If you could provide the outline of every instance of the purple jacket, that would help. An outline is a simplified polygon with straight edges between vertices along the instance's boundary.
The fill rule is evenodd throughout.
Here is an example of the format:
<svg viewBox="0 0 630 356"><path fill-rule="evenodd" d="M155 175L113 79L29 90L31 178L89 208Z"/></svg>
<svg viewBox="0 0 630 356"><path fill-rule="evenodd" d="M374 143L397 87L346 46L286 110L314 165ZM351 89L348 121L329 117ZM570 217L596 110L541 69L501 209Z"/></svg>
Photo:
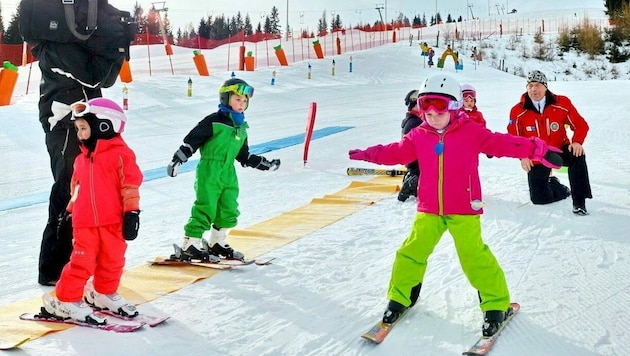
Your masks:
<svg viewBox="0 0 630 356"><path fill-rule="evenodd" d="M475 210L471 204L473 201L482 202L482 195L478 169L480 152L498 157L532 158L536 144L529 139L500 133L495 133L475 123L466 117L459 119L453 119L444 132L440 133L425 122L411 131L398 142L385 145L372 146L365 150L370 162L387 165L405 164L418 159L421 174L418 182L417 211L440 215L461 214L465 215L480 214L484 211L479 207ZM438 154L438 145L442 143L442 153Z"/></svg>

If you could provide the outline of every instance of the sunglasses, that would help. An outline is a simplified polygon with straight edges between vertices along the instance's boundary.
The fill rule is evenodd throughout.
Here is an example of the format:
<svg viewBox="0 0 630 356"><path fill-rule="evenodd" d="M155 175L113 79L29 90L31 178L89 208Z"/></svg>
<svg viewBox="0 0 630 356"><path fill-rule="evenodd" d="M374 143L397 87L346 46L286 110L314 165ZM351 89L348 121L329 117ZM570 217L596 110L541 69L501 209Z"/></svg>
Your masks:
<svg viewBox="0 0 630 356"><path fill-rule="evenodd" d="M443 96L439 95L423 95L418 98L418 107L421 112L428 112L431 108L439 114L445 113L450 110L455 110L459 109L459 102L455 101Z"/></svg>
<svg viewBox="0 0 630 356"><path fill-rule="evenodd" d="M236 84L235 84L220 88L219 93L234 93L239 95L246 96L249 98L252 98L254 94L254 89L253 87L246 84L240 83Z"/></svg>

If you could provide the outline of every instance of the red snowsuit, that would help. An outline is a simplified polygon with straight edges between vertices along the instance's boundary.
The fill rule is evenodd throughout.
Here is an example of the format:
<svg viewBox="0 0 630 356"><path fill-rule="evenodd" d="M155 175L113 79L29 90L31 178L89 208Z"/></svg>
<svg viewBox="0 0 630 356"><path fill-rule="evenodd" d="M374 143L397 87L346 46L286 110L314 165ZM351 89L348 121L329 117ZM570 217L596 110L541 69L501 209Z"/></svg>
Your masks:
<svg viewBox="0 0 630 356"><path fill-rule="evenodd" d="M142 172L136 163L135 155L119 134L111 139L99 139L93 152L81 145L81 153L75 160L71 186L72 197L66 209L72 213L73 239L73 249L69 263L65 265L55 290L59 300L66 302L82 300L84 287L89 277L94 276L94 289L103 294L110 294L117 291L125 262L124 256L127 244L122 235L122 220L125 212L139 210L139 188L143 178Z"/></svg>
<svg viewBox="0 0 630 356"><path fill-rule="evenodd" d="M472 109L468 109L462 108L460 111L467 114L468 116L472 121L482 125L484 127L486 127L486 122L483 116L482 112L478 111L476 104Z"/></svg>

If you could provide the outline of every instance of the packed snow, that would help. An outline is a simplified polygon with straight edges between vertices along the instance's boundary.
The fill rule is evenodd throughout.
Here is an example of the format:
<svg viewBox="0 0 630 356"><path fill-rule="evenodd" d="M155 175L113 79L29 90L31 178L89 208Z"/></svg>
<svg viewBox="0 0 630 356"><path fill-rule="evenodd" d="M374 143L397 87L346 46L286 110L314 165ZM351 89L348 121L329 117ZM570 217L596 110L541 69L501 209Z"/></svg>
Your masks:
<svg viewBox="0 0 630 356"><path fill-rule="evenodd" d="M445 234L431 257L419 303L378 347L359 338L380 318L387 302L386 294L394 253L408 234L415 215L415 199L400 203L394 195L266 255L277 259L268 267L251 266L224 272L152 301L150 305L173 316L164 325L124 335L78 327L39 338L6 355L29 355L458 355L479 337L482 321L476 293L463 276L449 233ZM549 82L550 91L568 96L591 125L585 147L594 199L586 201L590 216L574 216L570 199L544 206L530 204L526 176L517 160L480 157L480 172L486 206L482 221L483 236L505 271L512 299L521 304L521 310L493 348L492 355L630 355L630 317L627 306L630 299L630 246L627 238L630 227L630 146L628 80L578 80L568 77ZM525 78L492 68L488 60L474 64L467 59L462 70L456 72L449 58L444 69L428 68L417 45L402 41L311 62L312 79L306 79L306 60L283 67L261 67L253 72L235 72L257 89L246 113L252 145L303 133L310 101L319 104L315 128L354 126L349 130L312 141L307 166L302 162L302 144L266 153L265 157L282 159L282 166L275 173L237 167L241 187L239 228L244 228L309 203L314 198L337 192L354 180L367 180L372 177L348 177L346 167L378 167L348 160L347 150L398 141L405 110L403 99L408 91L418 87L424 77L441 71L477 88L478 105L492 130L505 133L509 111L525 90ZM35 297L52 289L36 284L39 245L47 214L47 193L52 183L43 132L37 118L38 88L26 85L29 69L32 83L38 81L38 66L20 68L20 79L11 105L0 107L0 143L4 165L0 182L0 241L4 255L0 262L0 305ZM163 170L185 135L204 116L218 109L218 87L232 72L214 70L209 77L193 76L193 96L186 97L187 79L195 71L189 49L175 48L175 56L152 56L152 74L138 69L129 88L128 122L124 138L137 155L142 170ZM126 268L142 265L151 257L171 254L171 244L180 242L194 196L194 172L185 172L172 179L166 176L145 182L141 188L141 226L138 239L129 243ZM132 68L146 68L146 46L132 47ZM104 95L122 103L122 82L104 90ZM553 79L549 64L531 60L521 65L545 71ZM513 56L504 46L497 45L498 58ZM556 172L561 181L568 185L566 173ZM336 60L336 74L331 76L331 58ZM353 72L348 72L349 55L353 56ZM273 70L277 71L275 85L269 85ZM577 57L578 65L586 65L588 58ZM427 39L435 36L426 30Z"/></svg>

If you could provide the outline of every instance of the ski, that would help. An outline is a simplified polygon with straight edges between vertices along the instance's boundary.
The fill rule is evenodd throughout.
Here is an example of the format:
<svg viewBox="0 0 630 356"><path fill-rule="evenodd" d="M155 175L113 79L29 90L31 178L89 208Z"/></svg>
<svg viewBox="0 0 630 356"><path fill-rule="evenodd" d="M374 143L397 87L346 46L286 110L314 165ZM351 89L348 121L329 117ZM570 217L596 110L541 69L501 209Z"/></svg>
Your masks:
<svg viewBox="0 0 630 356"><path fill-rule="evenodd" d="M30 340L30 338L26 338L16 342L12 342L0 339L0 350L11 350L17 348Z"/></svg>
<svg viewBox="0 0 630 356"><path fill-rule="evenodd" d="M54 316L46 311L42 307L42 311L38 314L28 313L21 314L19 318L22 320L27 320L40 322L44 322L68 324L79 326L86 327L108 331L113 331L119 333L124 333L133 332L143 327L144 324L137 322L124 322L126 321L119 322L114 319L108 319L106 324L92 324L71 319L64 319Z"/></svg>
<svg viewBox="0 0 630 356"><path fill-rule="evenodd" d="M195 261L185 261L177 259L173 259L161 257L157 257L152 261L148 261L149 264L157 266L190 266L190 265L221 270L226 270L231 269L236 265L232 264L212 263L207 262Z"/></svg>
<svg viewBox="0 0 630 356"><path fill-rule="evenodd" d="M366 168L348 167L347 170L347 175L351 176L362 175L379 175L398 176L405 175L407 170L389 169L378 169Z"/></svg>
<svg viewBox="0 0 630 356"><path fill-rule="evenodd" d="M503 322L495 334L489 337L481 336L477 341L469 350L462 353L462 355L475 356L480 356L487 355L493 346L500 334L506 326L512 319L517 313L520 309L520 305L517 303L510 303L511 312L508 316Z"/></svg>
<svg viewBox="0 0 630 356"><path fill-rule="evenodd" d="M397 323L403 318L410 309L411 308L407 308L394 323L384 323L381 319L368 331L363 334L361 337L372 342L376 344L380 344L386 337Z"/></svg>
<svg viewBox="0 0 630 356"><path fill-rule="evenodd" d="M102 317L111 317L127 321L133 321L138 322L144 325L149 325L150 327L154 327L161 324L170 318L170 315L157 316L141 313L134 317L129 317L114 313L108 310L95 310L95 314Z"/></svg>

